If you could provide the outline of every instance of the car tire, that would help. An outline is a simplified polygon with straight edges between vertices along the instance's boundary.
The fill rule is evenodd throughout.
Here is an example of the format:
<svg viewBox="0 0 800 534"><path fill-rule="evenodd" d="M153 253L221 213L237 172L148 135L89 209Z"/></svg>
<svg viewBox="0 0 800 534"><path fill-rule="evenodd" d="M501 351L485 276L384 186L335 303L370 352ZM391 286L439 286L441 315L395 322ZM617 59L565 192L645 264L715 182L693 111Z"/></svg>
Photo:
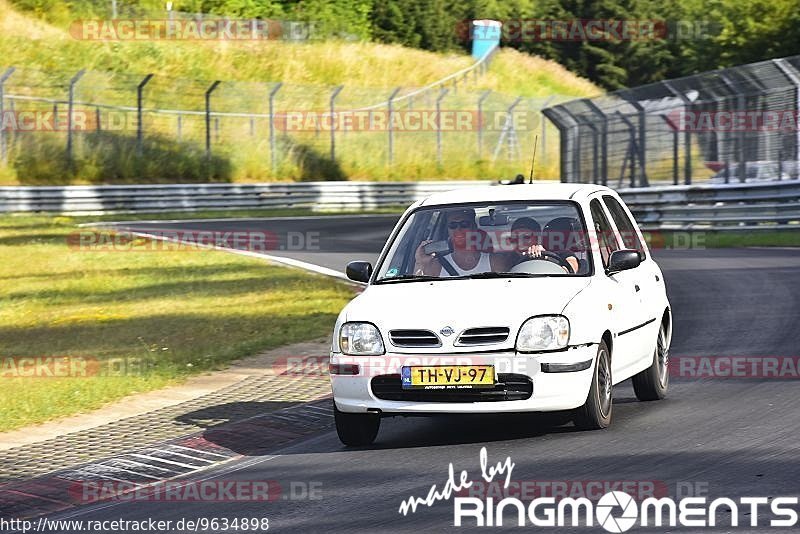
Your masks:
<svg viewBox="0 0 800 534"><path fill-rule="evenodd" d="M666 396L669 384L669 350L666 326L662 323L659 329L656 345L651 366L632 377L632 382L635 394L638 399L642 401L648 401L661 400Z"/></svg>
<svg viewBox="0 0 800 534"><path fill-rule="evenodd" d="M380 415L375 413L348 413L339 411L334 401L334 416L337 433L340 440L344 445L351 446L365 446L373 443L377 435L380 424Z"/></svg>
<svg viewBox="0 0 800 534"><path fill-rule="evenodd" d="M607 428L611 422L613 407L612 395L613 391L611 371L610 354L605 341L600 342L590 389L585 404L576 410L573 420L576 427L583 430L593 430Z"/></svg>

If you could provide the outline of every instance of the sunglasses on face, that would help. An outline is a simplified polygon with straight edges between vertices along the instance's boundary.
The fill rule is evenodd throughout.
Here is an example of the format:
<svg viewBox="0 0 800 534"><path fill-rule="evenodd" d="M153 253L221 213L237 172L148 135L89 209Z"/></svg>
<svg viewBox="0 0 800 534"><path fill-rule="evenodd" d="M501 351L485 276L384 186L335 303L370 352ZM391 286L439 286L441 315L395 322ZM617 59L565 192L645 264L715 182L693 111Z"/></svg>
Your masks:
<svg viewBox="0 0 800 534"><path fill-rule="evenodd" d="M461 228L462 229L466 229L471 227L471 225L469 221L453 221L448 223L448 225L447 225L449 229L453 230Z"/></svg>

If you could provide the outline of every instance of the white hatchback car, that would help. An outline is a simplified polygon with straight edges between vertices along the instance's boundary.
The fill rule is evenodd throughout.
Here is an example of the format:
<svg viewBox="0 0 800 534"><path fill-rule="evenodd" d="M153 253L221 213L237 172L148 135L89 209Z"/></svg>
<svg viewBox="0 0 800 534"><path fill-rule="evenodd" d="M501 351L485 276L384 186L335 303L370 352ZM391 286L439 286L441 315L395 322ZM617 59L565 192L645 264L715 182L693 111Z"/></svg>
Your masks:
<svg viewBox="0 0 800 534"><path fill-rule="evenodd" d="M374 270L368 262L352 262L346 267L349 278L369 285L341 311L335 325L329 366L333 393L336 428L341 441L348 445L370 444L377 435L381 416L574 410L573 422L581 428L606 428L612 420L612 385L632 377L636 396L643 401L664 398L669 382L668 359L672 320L663 277L627 207L613 189L587 184L533 184L477 187L436 194L414 204L404 213L389 237Z"/></svg>

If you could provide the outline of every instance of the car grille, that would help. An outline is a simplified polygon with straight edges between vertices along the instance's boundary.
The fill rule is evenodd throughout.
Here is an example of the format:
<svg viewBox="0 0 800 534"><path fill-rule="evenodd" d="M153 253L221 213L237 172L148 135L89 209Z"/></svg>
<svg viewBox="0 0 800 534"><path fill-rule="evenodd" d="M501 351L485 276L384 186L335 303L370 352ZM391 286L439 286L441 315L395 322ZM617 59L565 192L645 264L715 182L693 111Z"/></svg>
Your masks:
<svg viewBox="0 0 800 534"><path fill-rule="evenodd" d="M437 347L441 346L440 339L432 332L428 330L407 329L405 330L391 330L389 335L391 343L395 346L402 347Z"/></svg>
<svg viewBox="0 0 800 534"><path fill-rule="evenodd" d="M500 343L506 341L509 335L509 327L483 327L481 328L470 328L461 333L455 345L482 345Z"/></svg>
<svg viewBox="0 0 800 534"><path fill-rule="evenodd" d="M533 387L531 379L525 375L499 373L493 388L458 389L449 390L445 389L430 390L420 389L402 389L400 374L380 375L372 378L370 385L373 393L376 397L383 400L425 402L483 402L524 400L532 397Z"/></svg>

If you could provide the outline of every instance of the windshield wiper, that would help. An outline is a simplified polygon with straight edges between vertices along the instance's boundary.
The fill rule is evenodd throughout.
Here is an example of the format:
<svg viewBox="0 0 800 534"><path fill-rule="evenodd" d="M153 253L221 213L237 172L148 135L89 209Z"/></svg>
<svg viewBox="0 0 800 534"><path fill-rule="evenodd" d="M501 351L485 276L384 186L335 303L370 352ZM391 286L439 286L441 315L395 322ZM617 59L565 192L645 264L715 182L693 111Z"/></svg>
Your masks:
<svg viewBox="0 0 800 534"><path fill-rule="evenodd" d="M378 283L405 282L414 281L431 281L447 279L442 277L426 275L407 274L391 277L385 277L380 279L375 282Z"/></svg>
<svg viewBox="0 0 800 534"><path fill-rule="evenodd" d="M516 273L512 272L495 272L490 271L468 275L468 278L473 279L481 279L504 278L521 278L536 277L543 276L540 274L529 273L519 272Z"/></svg>

